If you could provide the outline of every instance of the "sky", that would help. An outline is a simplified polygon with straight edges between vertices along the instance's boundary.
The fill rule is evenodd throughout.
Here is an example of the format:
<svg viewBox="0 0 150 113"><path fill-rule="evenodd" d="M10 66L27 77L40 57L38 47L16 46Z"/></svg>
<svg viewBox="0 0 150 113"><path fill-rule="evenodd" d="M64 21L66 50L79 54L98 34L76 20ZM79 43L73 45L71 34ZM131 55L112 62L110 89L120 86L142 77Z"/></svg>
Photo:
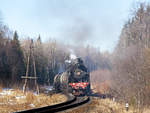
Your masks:
<svg viewBox="0 0 150 113"><path fill-rule="evenodd" d="M128 19L131 15L131 10L137 2L147 1L149 0L0 0L0 10L3 23L7 25L10 29L14 31L16 30L21 38L30 37L36 39L40 33L43 42L48 41L50 37L58 40L63 43L68 44L81 45L85 45L89 44L90 45L98 48L102 51L112 51L116 45L122 28L124 24Z"/></svg>

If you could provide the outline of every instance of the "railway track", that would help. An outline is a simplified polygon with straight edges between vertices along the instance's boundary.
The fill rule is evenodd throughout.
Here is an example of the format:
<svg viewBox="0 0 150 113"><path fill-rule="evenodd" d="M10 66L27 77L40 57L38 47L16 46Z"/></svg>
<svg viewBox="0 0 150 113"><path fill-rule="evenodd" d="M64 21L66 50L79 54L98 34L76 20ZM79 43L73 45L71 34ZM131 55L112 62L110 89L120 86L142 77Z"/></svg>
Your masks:
<svg viewBox="0 0 150 113"><path fill-rule="evenodd" d="M70 109L77 107L78 107L89 102L90 101L90 97L85 96L83 97L76 97L70 94L66 96L68 97L68 100L67 101L59 104L49 106L38 108L28 110L16 112L14 113L30 113L28 112L32 113L30 112L35 113L48 113L46 112L54 113L59 112Z"/></svg>

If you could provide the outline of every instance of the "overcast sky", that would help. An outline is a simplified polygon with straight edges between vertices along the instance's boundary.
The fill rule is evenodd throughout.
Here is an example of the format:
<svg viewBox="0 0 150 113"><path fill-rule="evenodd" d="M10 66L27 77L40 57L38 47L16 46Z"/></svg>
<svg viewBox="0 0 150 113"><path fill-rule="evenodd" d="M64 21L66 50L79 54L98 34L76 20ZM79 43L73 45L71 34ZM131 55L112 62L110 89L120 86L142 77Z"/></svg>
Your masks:
<svg viewBox="0 0 150 113"><path fill-rule="evenodd" d="M101 51L106 51L104 50L112 51L116 44L120 34L123 25L128 19L130 15L130 10L133 6L138 0L5 0L0 0L0 9L3 20L4 23L9 26L10 30L17 30L20 37L29 36L33 38L37 38L40 33L43 41L47 41L51 37L66 43L81 44L89 44L96 47L99 47ZM146 1L144 0L139 0L140 1Z"/></svg>

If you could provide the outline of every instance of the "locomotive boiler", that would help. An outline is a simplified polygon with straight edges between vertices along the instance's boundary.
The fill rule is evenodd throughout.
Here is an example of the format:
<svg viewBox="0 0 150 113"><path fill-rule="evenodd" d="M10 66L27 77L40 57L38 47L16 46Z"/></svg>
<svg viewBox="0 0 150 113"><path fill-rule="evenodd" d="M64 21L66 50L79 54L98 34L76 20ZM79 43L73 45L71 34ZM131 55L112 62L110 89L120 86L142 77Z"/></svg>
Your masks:
<svg viewBox="0 0 150 113"><path fill-rule="evenodd" d="M61 91L65 93L71 93L75 95L88 95L90 92L90 76L88 70L85 66L81 58L77 58L73 60L72 60L68 67L67 68L65 72L58 74L54 77L54 85L53 85L56 91Z"/></svg>

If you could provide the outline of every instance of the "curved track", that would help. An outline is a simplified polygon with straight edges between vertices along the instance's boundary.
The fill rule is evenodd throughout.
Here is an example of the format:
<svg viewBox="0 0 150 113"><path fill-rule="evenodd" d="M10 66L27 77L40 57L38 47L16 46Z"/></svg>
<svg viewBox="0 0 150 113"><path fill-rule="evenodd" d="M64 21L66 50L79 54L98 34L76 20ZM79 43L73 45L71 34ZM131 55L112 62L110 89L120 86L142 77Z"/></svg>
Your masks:
<svg viewBox="0 0 150 113"><path fill-rule="evenodd" d="M68 96L67 94L68 100L68 101L58 104L50 106L49 106L38 108L28 110L16 112L17 113L30 113L28 112L32 113L30 112L35 113L47 113L48 112L53 113L62 111L74 108L80 106L89 102L90 101L90 97L85 97L87 96L83 97L74 97L74 96L69 94Z"/></svg>

